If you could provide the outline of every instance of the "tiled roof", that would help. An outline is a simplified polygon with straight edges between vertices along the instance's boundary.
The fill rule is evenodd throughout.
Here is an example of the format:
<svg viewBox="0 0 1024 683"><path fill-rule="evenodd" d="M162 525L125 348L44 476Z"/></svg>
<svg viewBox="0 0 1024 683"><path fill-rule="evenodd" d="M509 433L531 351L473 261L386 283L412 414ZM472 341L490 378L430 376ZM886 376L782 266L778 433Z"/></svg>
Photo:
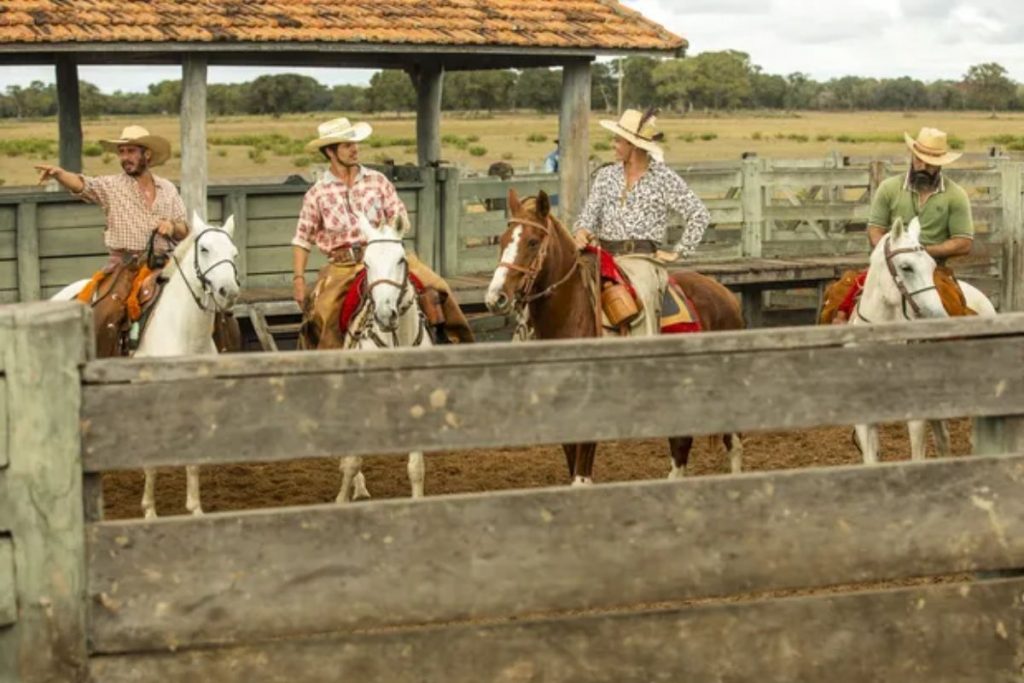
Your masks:
<svg viewBox="0 0 1024 683"><path fill-rule="evenodd" d="M630 51L635 50L672 51L686 46L685 40L613 0L105 0L0 0L0 44L111 43L296 43L391 44Z"/></svg>

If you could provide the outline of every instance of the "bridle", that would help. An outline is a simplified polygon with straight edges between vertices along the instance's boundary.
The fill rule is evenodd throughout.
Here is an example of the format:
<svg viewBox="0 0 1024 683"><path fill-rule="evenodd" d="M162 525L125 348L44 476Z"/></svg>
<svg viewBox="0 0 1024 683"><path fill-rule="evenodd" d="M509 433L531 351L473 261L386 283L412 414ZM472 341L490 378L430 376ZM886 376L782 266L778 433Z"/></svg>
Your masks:
<svg viewBox="0 0 1024 683"><path fill-rule="evenodd" d="M193 255L193 267L194 273L202 288L201 292L204 296L200 297L193 289L187 278L182 277L188 290L198 307L205 312L212 312L223 313L214 295L212 283L209 278L209 274L215 269L224 265L229 265L232 269L234 281L239 284L237 267L233 259L227 258L218 261L203 270L199 265L200 242L207 235L213 233L219 233L227 236L230 241L232 236L225 230L218 228L208 228L197 235L192 245ZM175 252L171 251L171 256L180 271L182 266ZM203 302L207 297L214 302L214 310L210 310Z"/></svg>
<svg viewBox="0 0 1024 683"><path fill-rule="evenodd" d="M538 276L543 268L553 235L550 215L544 224L527 219L511 218L506 222L510 227L514 225L524 225L540 230L543 234L537 253L529 266L525 267L503 261L499 262L499 266L524 274L524 278L515 292L513 304L516 308L520 308L539 299L549 296L570 278L576 271L579 265L579 258L574 258L572 267L561 279L539 292L532 291Z"/></svg>
<svg viewBox="0 0 1024 683"><path fill-rule="evenodd" d="M408 260L403 256L401 263L403 273L400 280L394 280L387 278L382 278L369 282L364 281L365 295L364 293L365 307L361 324L351 331L353 345L357 344L359 339L365 336L375 343L379 348L386 348L390 346L381 338L375 323L376 317L372 294L373 289L381 285L393 286L399 290L397 305L398 316L401 317L407 313L415 302L415 297L410 294L412 288L410 284ZM422 342L426 325L424 313L419 312L421 323L412 346L419 346ZM403 239L378 239L367 242L364 252L374 245L388 243L403 245ZM399 347L397 330L392 330L391 335L392 347Z"/></svg>
<svg viewBox="0 0 1024 683"><path fill-rule="evenodd" d="M889 236L885 235L884 252L885 261L888 271L901 295L902 303L902 311L905 318L910 320L911 318L907 311L908 305L916 318L924 317L920 308L914 297L919 294L938 288L933 284L914 291L909 291L905 283L899 274L893 261L894 256L906 253L927 252L924 246L919 245L912 247L907 247L891 249ZM860 313L859 302L855 313L865 322L870 322Z"/></svg>

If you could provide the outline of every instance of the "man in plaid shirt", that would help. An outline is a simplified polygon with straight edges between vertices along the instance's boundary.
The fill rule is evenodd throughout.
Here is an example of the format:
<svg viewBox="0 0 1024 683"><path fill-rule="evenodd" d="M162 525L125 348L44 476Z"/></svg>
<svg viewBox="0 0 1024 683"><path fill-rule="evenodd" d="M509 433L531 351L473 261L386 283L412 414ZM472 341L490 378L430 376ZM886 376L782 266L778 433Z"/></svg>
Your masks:
<svg viewBox="0 0 1024 683"><path fill-rule="evenodd" d="M351 124L348 119L340 118L319 125L319 137L306 146L310 151L319 150L329 163L329 170L305 195L293 241L293 297L303 310L305 318L300 343L301 348L340 348L343 341L339 325L340 308L350 284L362 268L363 248L367 241L359 226L359 214L364 214L372 225L408 223L407 211L394 186L382 173L360 166L358 143L368 137L373 129L366 123ZM410 252L407 257L409 271L429 290L436 290L441 296L444 318L444 341L463 342L472 341L472 333L447 283ZM310 252L314 245L328 258L328 262L320 271L315 285L307 296L306 269Z"/></svg>
<svg viewBox="0 0 1024 683"><path fill-rule="evenodd" d="M125 300L145 261L145 253L152 237L156 259L167 253L173 243L185 238L189 231L184 203L173 183L152 173L151 168L163 164L171 155L170 143L165 138L151 134L142 126L127 126L118 139L100 141L104 149L117 153L123 172L119 174L93 177L67 171L57 166L37 165L41 183L52 178L83 201L99 205L107 216L103 239L111 256L102 271L94 276L92 285L99 294L94 305L94 317L97 336L97 352L101 357L124 353L121 342L125 316ZM217 314L214 338L220 351L241 347L236 321L227 314Z"/></svg>

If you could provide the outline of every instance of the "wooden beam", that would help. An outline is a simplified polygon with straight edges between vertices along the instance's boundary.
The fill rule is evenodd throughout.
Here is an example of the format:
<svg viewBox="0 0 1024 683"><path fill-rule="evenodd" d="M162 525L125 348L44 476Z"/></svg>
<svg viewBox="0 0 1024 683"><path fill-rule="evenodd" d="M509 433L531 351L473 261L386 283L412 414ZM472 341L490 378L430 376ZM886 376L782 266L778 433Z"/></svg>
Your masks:
<svg viewBox="0 0 1024 683"><path fill-rule="evenodd" d="M188 221L192 220L193 212L197 212L205 220L207 213L207 155L206 142L207 80L207 65L206 56L199 54L186 54L182 61L181 145L181 193L188 215Z"/></svg>
<svg viewBox="0 0 1024 683"><path fill-rule="evenodd" d="M0 629L0 669L9 681L83 681L86 662L85 541L82 501L82 476L78 419L81 399L79 367L85 362L91 339L92 312L76 303L39 302L6 307L0 314L0 349L4 355L8 397L10 463L3 473L5 491L3 527L11 534L19 620L12 628Z"/></svg>
<svg viewBox="0 0 1024 683"><path fill-rule="evenodd" d="M233 241L238 251L236 264L239 282L244 287L247 281L248 271L248 252L249 236L248 213L248 195L243 192L234 192L224 197L224 218L234 216L234 226Z"/></svg>
<svg viewBox="0 0 1024 683"><path fill-rule="evenodd" d="M1024 456L755 473L741 477L703 477L685 482L626 483L577 491L549 490L506 492L345 507L334 505L189 518L105 523L88 527L90 589L93 605L90 639L96 652L123 652L271 639L314 633L472 619L506 618L590 608L625 608L631 605L787 589L820 587L1024 565ZM623 572L622 556L640 571ZM338 553L337 539L345 539L346 553Z"/></svg>
<svg viewBox="0 0 1024 683"><path fill-rule="evenodd" d="M757 158L743 159L742 168L742 193L741 200L743 212L743 220L741 241L743 256L750 258L756 258L762 255L762 244L765 238L765 224L763 215L765 202L765 189L761 175L764 168L764 162ZM760 295L758 295L758 308L760 308Z"/></svg>
<svg viewBox="0 0 1024 683"><path fill-rule="evenodd" d="M558 211L562 221L571 229L587 198L589 187L589 160L590 154L589 121L591 98L591 67L589 61L572 61L563 65L563 76L561 106L559 123L560 175L560 193Z"/></svg>
<svg viewBox="0 0 1024 683"><path fill-rule="evenodd" d="M899 335L891 346L831 346L838 339L869 339L842 330L718 333L681 339L597 340L575 344L553 342L454 349L408 350L361 354L260 354L261 358L221 358L211 361L126 361L103 367L105 373L154 378L203 369L207 374L173 386L178 401L191 407L189 413L167 413L165 396L145 383L85 386L83 413L83 447L89 472L147 466L242 461L267 461L301 457L523 445L794 428L907 419L999 415L1024 411L1024 378L1004 370L1024 364L1022 336L992 337L985 333L1005 325L1020 326L1023 315L980 320L917 321L888 332L967 331L965 340L930 338L926 354ZM135 416L151 426L142 432L118 417L117 406L132 405ZM630 410L644 420L619 420L623 391L630 393ZM804 339L829 340L825 346L786 347L786 339L799 346ZM359 386L360 402L347 401L353 386ZM335 410L338 400L346 400L346 411ZM218 367L235 376L217 378ZM173 441L180 446L170 451L163 444ZM941 365L943 374L928 371ZM697 347L706 353L695 359Z"/></svg>
<svg viewBox="0 0 1024 683"><path fill-rule="evenodd" d="M493 624L467 624L444 628L361 635L332 635L239 647L94 658L90 673L106 683L215 680L219 683L247 683L254 680L324 683L338 680L341 671L346 679L400 683L429 681L517 683L521 681L619 683L623 681L726 681L734 683L797 681L939 683L1009 682L1020 680L1019 657L1024 626L1019 603L1024 581L1016 580L909 587L888 591L828 594L729 604L711 604L663 610ZM685 564L686 549L681 549L678 563ZM586 571L577 582L589 581Z"/></svg>
<svg viewBox="0 0 1024 683"><path fill-rule="evenodd" d="M83 168L82 161L83 135L81 123L79 84L77 65L74 55L59 55L56 60L56 79L58 107L59 165L66 170L74 172L81 172Z"/></svg>
<svg viewBox="0 0 1024 683"><path fill-rule="evenodd" d="M23 303L39 299L41 295L41 268L39 248L38 215L38 205L34 203L19 203L17 211L17 265L19 298Z"/></svg>
<svg viewBox="0 0 1024 683"><path fill-rule="evenodd" d="M1002 217L1001 228L1003 235L1003 287L1001 299L1001 312L1016 311L1024 311L1024 207L1022 203L1024 189L1021 179L1021 164L1007 160L1000 160L997 164L1002 177L1001 188Z"/></svg>
<svg viewBox="0 0 1024 683"><path fill-rule="evenodd" d="M17 620L17 595L13 544L9 535L0 534L0 628L14 624Z"/></svg>
<svg viewBox="0 0 1024 683"><path fill-rule="evenodd" d="M462 239L461 235L462 221L464 216L460 192L460 176L458 168L453 166L449 166L438 170L443 183L441 193L441 229L438 240L442 250L441 257L441 275L445 277L452 277L460 274L459 257Z"/></svg>
<svg viewBox="0 0 1024 683"><path fill-rule="evenodd" d="M437 164L441 157L441 136L440 129L443 73L443 69L438 62L426 62L415 70L413 79L417 92L417 111L416 132L418 159L418 166L423 167Z"/></svg>
<svg viewBox="0 0 1024 683"><path fill-rule="evenodd" d="M415 219L415 242L417 255L423 262L436 272L441 268L440 260L441 248L438 227L440 220L438 209L439 185L437 181L438 169L434 167L425 167L420 170L425 185L418 191Z"/></svg>

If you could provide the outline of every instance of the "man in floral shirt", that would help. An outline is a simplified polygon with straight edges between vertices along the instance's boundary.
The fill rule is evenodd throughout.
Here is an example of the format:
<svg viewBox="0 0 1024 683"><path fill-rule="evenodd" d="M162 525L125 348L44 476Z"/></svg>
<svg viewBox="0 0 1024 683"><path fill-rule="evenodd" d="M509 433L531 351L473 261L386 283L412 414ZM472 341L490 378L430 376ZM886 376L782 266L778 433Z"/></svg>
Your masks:
<svg viewBox="0 0 1024 683"><path fill-rule="evenodd" d="M644 114L636 110L626 110L618 121L601 121L601 125L615 134L615 152L618 163L608 165L599 171L585 205L574 226L574 237L580 249L596 240L601 249L612 253L635 287L647 311L646 324L649 333L656 332L663 294L667 286L668 275L664 264L694 253L710 221L709 211L681 177L663 163L663 152L658 143L663 136L656 131L653 109ZM681 216L685 225L680 241L670 247L664 246L668 225L668 212L670 208Z"/></svg>
<svg viewBox="0 0 1024 683"><path fill-rule="evenodd" d="M352 281L362 268L363 249L367 241L359 226L359 214L365 215L372 225L408 223L407 211L394 186L383 174L360 165L358 143L370 136L372 129L367 123L351 124L345 117L320 124L318 138L310 142L306 149L320 151L329 163L329 171L306 192L293 241L293 296L304 312L304 323L300 343L301 348L339 348L343 345L338 321L341 305ZM441 294L447 341L472 342L472 333L450 289L443 279L410 253L407 258L410 273L418 278L424 286ZM315 246L328 258L328 264L321 269L312 291L308 293L305 273L310 250Z"/></svg>

